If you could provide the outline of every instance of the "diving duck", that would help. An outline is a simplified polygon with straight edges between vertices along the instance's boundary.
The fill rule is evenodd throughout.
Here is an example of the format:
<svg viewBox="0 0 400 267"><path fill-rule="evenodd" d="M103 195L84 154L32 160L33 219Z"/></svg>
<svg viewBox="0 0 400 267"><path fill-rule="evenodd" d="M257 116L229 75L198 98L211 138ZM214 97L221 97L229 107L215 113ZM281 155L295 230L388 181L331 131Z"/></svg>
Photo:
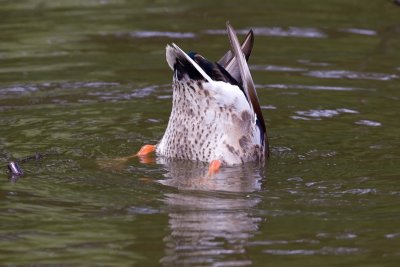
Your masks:
<svg viewBox="0 0 400 267"><path fill-rule="evenodd" d="M262 163L269 154L268 143L266 128L252 77L247 62L252 50L254 41L253 31L250 30L241 46L233 28L227 23L227 31L230 42L231 48L218 62L212 63L199 54L194 52L186 53L175 44L167 45L166 50L166 60L173 73L173 104L167 128L160 142L156 145L144 145L136 155L143 156L155 151L158 156L189 160L206 162L210 164L209 169L212 173L219 170L220 166L230 166L237 165L252 161Z"/></svg>

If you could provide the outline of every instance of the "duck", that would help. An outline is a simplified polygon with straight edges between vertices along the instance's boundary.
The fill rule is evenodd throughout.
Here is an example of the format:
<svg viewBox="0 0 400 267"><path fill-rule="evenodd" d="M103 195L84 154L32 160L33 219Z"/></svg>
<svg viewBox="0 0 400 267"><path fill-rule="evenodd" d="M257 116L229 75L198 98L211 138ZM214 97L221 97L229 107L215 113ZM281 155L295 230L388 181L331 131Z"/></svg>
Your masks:
<svg viewBox="0 0 400 267"><path fill-rule="evenodd" d="M217 62L210 61L197 52L185 53L180 47L173 43L166 46L166 60L173 73L172 90L172 108L164 135L156 145L144 145L135 156L144 157L155 151L156 156L209 163L209 173L215 173L223 166L234 166L243 164L247 162L259 162L263 164L269 156L269 145L266 128L254 82L247 62L253 49L254 39L254 32L250 30L241 45L233 28L228 21L226 26L231 49L223 55Z"/></svg>

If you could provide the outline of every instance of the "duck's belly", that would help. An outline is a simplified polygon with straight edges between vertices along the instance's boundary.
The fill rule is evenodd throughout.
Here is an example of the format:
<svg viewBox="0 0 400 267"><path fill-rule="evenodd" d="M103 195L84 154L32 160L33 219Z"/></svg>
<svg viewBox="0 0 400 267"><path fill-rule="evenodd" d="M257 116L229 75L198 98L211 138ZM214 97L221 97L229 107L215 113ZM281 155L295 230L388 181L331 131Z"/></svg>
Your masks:
<svg viewBox="0 0 400 267"><path fill-rule="evenodd" d="M264 161L264 149L257 136L258 132L252 116L250 110L240 110L230 103L225 104L213 97L213 92L203 88L199 85L185 88L183 83L177 83L174 88L173 103L172 111L166 131L160 142L157 146L156 153L162 156L198 161L209 162L213 160L221 160L224 165L235 165L250 161Z"/></svg>

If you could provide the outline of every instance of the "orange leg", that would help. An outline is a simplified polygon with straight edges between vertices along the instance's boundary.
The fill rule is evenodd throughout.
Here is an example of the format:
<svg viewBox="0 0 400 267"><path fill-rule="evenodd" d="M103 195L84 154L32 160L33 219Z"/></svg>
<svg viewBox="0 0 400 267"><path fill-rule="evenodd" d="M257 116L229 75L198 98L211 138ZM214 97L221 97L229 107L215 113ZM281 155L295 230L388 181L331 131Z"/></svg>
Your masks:
<svg viewBox="0 0 400 267"><path fill-rule="evenodd" d="M218 172L221 166L221 161L219 160L214 160L210 162L208 173L210 174L214 174Z"/></svg>
<svg viewBox="0 0 400 267"><path fill-rule="evenodd" d="M113 169L118 170L124 168L126 162L136 157L138 157L140 162L145 164L154 162L154 158L150 157L148 157L150 153L151 153L156 150L154 145L144 145L136 154L129 156L116 158L111 160L98 160L98 164L103 168Z"/></svg>
<svg viewBox="0 0 400 267"><path fill-rule="evenodd" d="M139 156L139 157L148 155L149 154L155 151L156 147L153 145L144 145L144 147L143 145L137 154L135 154L135 156Z"/></svg>
<svg viewBox="0 0 400 267"><path fill-rule="evenodd" d="M150 154L155 151L156 147L153 145L145 145L133 156L137 156L138 157L140 162L145 164L154 163L154 159L153 157L149 157L149 153Z"/></svg>

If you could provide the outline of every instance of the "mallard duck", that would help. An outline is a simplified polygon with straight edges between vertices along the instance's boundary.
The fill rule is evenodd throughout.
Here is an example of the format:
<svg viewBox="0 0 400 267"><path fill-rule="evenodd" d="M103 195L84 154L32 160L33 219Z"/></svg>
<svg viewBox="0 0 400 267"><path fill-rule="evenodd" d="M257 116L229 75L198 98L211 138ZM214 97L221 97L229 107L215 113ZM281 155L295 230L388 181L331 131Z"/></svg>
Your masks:
<svg viewBox="0 0 400 267"><path fill-rule="evenodd" d="M230 166L237 165L252 161L257 162L264 162L269 153L266 128L252 77L247 62L252 50L254 39L253 30L249 31L241 46L233 29L227 21L227 31L230 42L231 48L218 62L212 63L199 54L194 52L186 53L175 44L167 45L166 50L166 60L173 73L173 104L167 128L160 142L156 145L145 145L136 155L143 156L154 151L159 156L206 162L210 164L209 171L217 171L221 166Z"/></svg>

